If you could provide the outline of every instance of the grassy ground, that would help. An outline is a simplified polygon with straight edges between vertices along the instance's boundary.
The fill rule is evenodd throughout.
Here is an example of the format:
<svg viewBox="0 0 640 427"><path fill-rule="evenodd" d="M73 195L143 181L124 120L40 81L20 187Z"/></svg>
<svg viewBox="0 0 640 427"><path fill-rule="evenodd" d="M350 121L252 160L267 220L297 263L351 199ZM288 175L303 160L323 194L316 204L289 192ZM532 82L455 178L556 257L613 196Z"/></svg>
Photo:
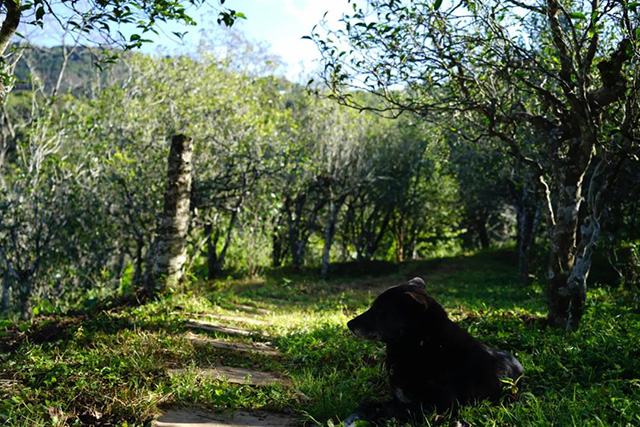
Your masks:
<svg viewBox="0 0 640 427"><path fill-rule="evenodd" d="M420 275L426 279L428 290L477 338L516 355L526 369L526 384L518 402L504 406L481 405L463 409L457 418L474 425L640 426L640 314L627 306L620 290L595 287L591 291L582 329L572 335L544 327L544 293L541 285L518 286L512 255L506 252L489 252L465 257L410 263L388 269L386 276L343 276L327 282L281 270L268 274L264 280L226 281L211 285L197 284L188 292L176 293L144 306L112 310L85 316L39 318L29 324L0 323L0 424L14 426L66 425L148 425L162 407L180 403L208 408L259 408L294 414L323 425L336 424L363 400L386 396L382 345L357 340L346 330L346 321L365 308L383 287ZM270 342L284 354L280 357L237 354L186 341L184 322L198 312L248 316L250 311L239 312L236 303L271 310L268 326L244 325L271 334ZM189 375L169 377L167 368L209 366L216 363L279 372L293 379L293 387L277 385L259 388L235 385Z"/></svg>

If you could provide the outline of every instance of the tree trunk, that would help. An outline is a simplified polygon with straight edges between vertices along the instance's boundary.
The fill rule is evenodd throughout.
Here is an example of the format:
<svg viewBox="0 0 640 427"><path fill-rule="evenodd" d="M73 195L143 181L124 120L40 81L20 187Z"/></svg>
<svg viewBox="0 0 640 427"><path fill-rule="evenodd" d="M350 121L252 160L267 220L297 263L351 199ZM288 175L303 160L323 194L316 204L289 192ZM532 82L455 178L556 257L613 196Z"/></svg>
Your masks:
<svg viewBox="0 0 640 427"><path fill-rule="evenodd" d="M475 228L479 238L482 249L488 249L490 245L490 240L488 232L486 225L486 219L477 219L475 222Z"/></svg>
<svg viewBox="0 0 640 427"><path fill-rule="evenodd" d="M9 310L9 303L11 287L11 282L9 274L11 274L7 271L4 272L2 283L2 294L0 302L0 313L7 313Z"/></svg>
<svg viewBox="0 0 640 427"><path fill-rule="evenodd" d="M334 202L330 199L328 206L327 218L324 233L324 245L321 272L321 276L323 280L327 279L329 274L330 258L330 252L335 234L335 228L344 199Z"/></svg>
<svg viewBox="0 0 640 427"><path fill-rule="evenodd" d="M5 12L4 20L0 29L0 57L3 57L5 52L18 28L21 18L22 4L22 0L4 0ZM3 78L0 81L0 105L5 103L6 98L12 87L12 85L4 85L7 79ZM0 73L7 73L7 69L3 61L0 67Z"/></svg>
<svg viewBox="0 0 640 427"><path fill-rule="evenodd" d="M212 223L207 223L204 227L205 232L207 240L207 276L209 280L213 280L216 275L217 253L217 244L219 237L219 232L217 227L214 234L213 229L214 228Z"/></svg>
<svg viewBox="0 0 640 427"><path fill-rule="evenodd" d="M30 298L32 293L33 277L29 274L18 274L17 281L19 289L18 293L19 297L18 301L19 305L20 319L23 320L27 320L31 315L31 303Z"/></svg>
<svg viewBox="0 0 640 427"><path fill-rule="evenodd" d="M576 257L577 231L579 223L579 212L583 197L582 193L584 177L590 165L594 152L595 142L590 143L587 135L572 140L565 159L556 159L556 170L560 189L554 216L555 222L550 238L550 250L547 291L548 297L548 321L550 325L568 330L577 330L580 324L586 299L586 276L590 267L591 261L590 257L584 258L576 265ZM569 281L575 267L579 268L584 278L582 282L575 280Z"/></svg>
<svg viewBox="0 0 640 427"><path fill-rule="evenodd" d="M305 202L306 196L302 195L296 198L295 203L295 213L293 213L288 209L287 214L289 229L289 243L292 259L292 265L294 269L298 269L302 266L304 259L304 247L300 237L301 232L300 228L300 224L302 212L302 208Z"/></svg>
<svg viewBox="0 0 640 427"><path fill-rule="evenodd" d="M530 271L531 261L531 251L539 223L540 213L540 204L534 192L528 185L524 185L520 195L514 194L516 198L515 206L517 221L517 238L518 260L520 283L525 286L531 282Z"/></svg>
<svg viewBox="0 0 640 427"><path fill-rule="evenodd" d="M367 244L366 254L367 260L371 260L375 254L383 238L389 223L392 213L392 209L388 209L383 219L379 229L377 233L375 233L375 229L371 231L376 234Z"/></svg>
<svg viewBox="0 0 640 427"><path fill-rule="evenodd" d="M142 285L143 279L143 253L144 241L142 235L138 235L136 241L136 251L135 268L133 276L133 283L137 286ZM148 269L147 272L148 275Z"/></svg>
<svg viewBox="0 0 640 427"><path fill-rule="evenodd" d="M174 285L181 279L183 266L186 260L186 243L190 214L190 197L191 193L193 141L184 135L180 134L172 137L168 163L167 177L163 211L160 219L154 258L152 278L148 286L152 287L166 285Z"/></svg>
<svg viewBox="0 0 640 427"><path fill-rule="evenodd" d="M580 289L569 290L568 280L575 261L574 254L576 242L576 231L578 224L578 213L581 202L581 185L565 186L564 191L560 191L560 195L556 212L556 224L551 234L547 292L548 296L548 320L550 325L558 327L564 327L568 330L574 330L578 328L586 296L586 285Z"/></svg>
<svg viewBox="0 0 640 427"><path fill-rule="evenodd" d="M234 226L237 219L238 211L240 203L239 201L236 207L231 216L228 227L226 232L225 241L222 249L218 255L217 258L213 264L213 271L214 277L218 275L222 270L226 256L227 251L230 244L232 232Z"/></svg>
<svg viewBox="0 0 640 427"><path fill-rule="evenodd" d="M405 238L405 227L404 214L399 212L398 212L393 215L392 225L395 247L396 261L400 263L405 260L405 249L406 245Z"/></svg>
<svg viewBox="0 0 640 427"><path fill-rule="evenodd" d="M580 237L577 247L573 247L570 253L570 269L561 271L562 275L550 276L555 272L550 265L549 296L549 324L556 326L561 326L569 330L576 330L579 326L584 310L587 292L587 279L591 267L593 250L596 246L600 231L600 221L604 208L604 201L621 170L625 157L621 157L613 164L609 164L606 159L601 160L594 169L590 180L587 197L588 214L580 228ZM578 223L577 215L581 199L581 192L577 190L577 202L570 218L575 220L575 227L573 231L573 237L575 242ZM559 237L566 237L564 233Z"/></svg>
<svg viewBox="0 0 640 427"><path fill-rule="evenodd" d="M281 237L277 231L274 231L272 235L272 267L280 267L282 264L282 260L283 246Z"/></svg>

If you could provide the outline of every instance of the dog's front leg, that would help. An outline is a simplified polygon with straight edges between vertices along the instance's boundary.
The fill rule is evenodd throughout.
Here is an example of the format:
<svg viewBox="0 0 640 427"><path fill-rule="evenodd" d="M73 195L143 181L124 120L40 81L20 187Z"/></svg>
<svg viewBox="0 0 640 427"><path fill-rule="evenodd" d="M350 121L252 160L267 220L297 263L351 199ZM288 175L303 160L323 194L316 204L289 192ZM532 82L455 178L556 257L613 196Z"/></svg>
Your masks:
<svg viewBox="0 0 640 427"><path fill-rule="evenodd" d="M350 414L343 422L343 427L354 427L357 421L365 421L376 422L377 414L384 405L385 407L385 402L380 402L370 401L362 404L358 406L354 413Z"/></svg>
<svg viewBox="0 0 640 427"><path fill-rule="evenodd" d="M394 399L386 402L367 402L359 406L354 413L348 416L343 422L343 427L354 427L357 421L367 421L376 424L383 421L393 419L400 421L405 421L411 418L415 411L420 409L419 404L406 404Z"/></svg>

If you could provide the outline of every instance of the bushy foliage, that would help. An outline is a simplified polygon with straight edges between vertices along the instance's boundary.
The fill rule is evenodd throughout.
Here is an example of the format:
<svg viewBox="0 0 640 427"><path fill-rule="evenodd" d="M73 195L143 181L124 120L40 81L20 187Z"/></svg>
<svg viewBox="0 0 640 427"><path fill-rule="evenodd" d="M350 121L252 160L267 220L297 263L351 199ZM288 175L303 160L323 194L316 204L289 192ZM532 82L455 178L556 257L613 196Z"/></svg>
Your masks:
<svg viewBox="0 0 640 427"><path fill-rule="evenodd" d="M130 291L143 283L150 270L150 255L163 198L169 138L177 132L191 136L195 145L191 224L189 235L189 265L213 277L225 270L254 275L267 265L290 262L296 267L335 260L429 256L435 248L449 247L458 223L457 183L447 163L447 150L439 133L410 117L398 121L384 120L372 114L357 114L286 80L257 73L255 64L235 60L234 55L242 55L244 50L220 57L203 51L199 57L156 58L131 54L124 58L118 75L109 85L50 98L42 95L46 90L13 92L7 118L17 129L10 141L16 146L3 152L0 237L5 258L0 267L3 284L3 309L29 315L29 297L45 302L37 310L69 307L88 295Z"/></svg>

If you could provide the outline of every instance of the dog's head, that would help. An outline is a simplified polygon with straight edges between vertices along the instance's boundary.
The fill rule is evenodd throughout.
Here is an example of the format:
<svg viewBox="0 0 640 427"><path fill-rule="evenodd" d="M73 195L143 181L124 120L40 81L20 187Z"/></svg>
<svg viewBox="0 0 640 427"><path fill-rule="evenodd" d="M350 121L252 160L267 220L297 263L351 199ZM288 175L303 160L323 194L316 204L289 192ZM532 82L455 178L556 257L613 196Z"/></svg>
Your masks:
<svg viewBox="0 0 640 427"><path fill-rule="evenodd" d="M431 297L426 293L424 281L420 278L413 278L409 283L391 287L378 296L369 309L347 323L348 327L356 336L377 341L392 342L401 339L420 328L427 326L425 322L432 316L446 316L441 306Z"/></svg>

